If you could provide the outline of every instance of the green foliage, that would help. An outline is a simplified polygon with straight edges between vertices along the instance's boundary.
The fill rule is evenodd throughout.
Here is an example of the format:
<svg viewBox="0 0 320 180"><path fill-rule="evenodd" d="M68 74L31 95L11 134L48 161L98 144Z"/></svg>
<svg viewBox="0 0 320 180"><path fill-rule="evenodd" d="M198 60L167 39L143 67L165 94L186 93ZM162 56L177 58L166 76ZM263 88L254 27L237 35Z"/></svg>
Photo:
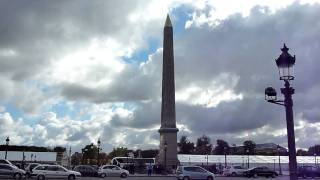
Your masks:
<svg viewBox="0 0 320 180"><path fill-rule="evenodd" d="M36 152L63 152L67 149L63 147L60 147L58 146L53 149L48 148L46 147L30 146L24 146L10 145L8 146L4 145L0 145L0 151L6 151L4 150L13 151L19 151Z"/></svg>
<svg viewBox="0 0 320 180"><path fill-rule="evenodd" d="M97 159L98 149L97 151L97 146L93 145L95 144L89 144L91 145L86 145L83 150L84 152L84 158L87 159Z"/></svg>
<svg viewBox="0 0 320 180"><path fill-rule="evenodd" d="M142 150L141 153L142 158L155 158L159 152L158 150L154 149L151 149L147 150Z"/></svg>
<svg viewBox="0 0 320 180"><path fill-rule="evenodd" d="M194 151L195 150L194 143L189 141L187 138L187 136L183 136L180 138L180 142L178 144L179 149L179 153L184 154L192 154Z"/></svg>
<svg viewBox="0 0 320 180"><path fill-rule="evenodd" d="M254 155L256 146L255 142L251 140L247 140L243 142L245 153L246 154ZM246 151L250 150L249 151L249 152Z"/></svg>
<svg viewBox="0 0 320 180"><path fill-rule="evenodd" d="M114 148L113 151L110 152L108 156L109 159L111 159L115 157L123 157L128 156L129 150L127 148L121 147L117 147L119 148Z"/></svg>
<svg viewBox="0 0 320 180"><path fill-rule="evenodd" d="M83 164L88 164L93 165L97 164L97 160L98 152L97 146L92 143L93 144L87 145L82 149L83 156L82 159L83 163L82 161Z"/></svg>
<svg viewBox="0 0 320 180"><path fill-rule="evenodd" d="M308 155L312 156L315 155L319 156L320 154L320 145L314 145L316 146L312 146L308 148Z"/></svg>
<svg viewBox="0 0 320 180"><path fill-rule="evenodd" d="M229 144L225 141L221 139L218 139L217 141L217 145L214 150L214 154L220 155L229 154L229 148L230 150Z"/></svg>
<svg viewBox="0 0 320 180"><path fill-rule="evenodd" d="M71 156L71 164L74 165L80 165L82 162L82 154L77 152L75 153Z"/></svg>
<svg viewBox="0 0 320 180"><path fill-rule="evenodd" d="M66 150L66 148L64 147L57 146L55 147L54 148L54 152L65 152Z"/></svg>
<svg viewBox="0 0 320 180"><path fill-rule="evenodd" d="M212 146L210 143L210 138L208 136L204 135L203 136L197 139L196 147L195 149L195 153L198 154L204 155L207 154L211 154Z"/></svg>
<svg viewBox="0 0 320 180"><path fill-rule="evenodd" d="M297 152L297 156L307 156L308 155L308 151L302 149L298 149Z"/></svg>

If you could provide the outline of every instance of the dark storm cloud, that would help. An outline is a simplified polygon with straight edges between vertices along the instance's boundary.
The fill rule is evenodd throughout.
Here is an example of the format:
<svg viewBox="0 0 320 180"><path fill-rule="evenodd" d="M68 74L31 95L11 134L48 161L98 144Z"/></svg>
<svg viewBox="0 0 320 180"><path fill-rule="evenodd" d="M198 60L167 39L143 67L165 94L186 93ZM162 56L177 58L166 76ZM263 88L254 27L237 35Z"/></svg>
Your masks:
<svg viewBox="0 0 320 180"><path fill-rule="evenodd" d="M159 90L160 86L160 83L155 83L160 81L160 74L151 76L141 73L139 67L128 67L125 71L121 73L114 77L111 83L103 87L91 88L93 87L86 87L85 83L81 84L76 84L64 83L59 85L62 90L61 94L71 100L85 100L96 103L111 102L127 102L134 101L149 100L159 96L160 92Z"/></svg>
<svg viewBox="0 0 320 180"><path fill-rule="evenodd" d="M65 54L68 50L78 47L86 45L90 39L111 36L118 34L122 34L125 30L123 23L127 21L127 17L128 13L135 9L138 3L131 1L88 1L84 0L76 1L51 1L47 0L41 1L32 0L28 1L13 1L5 0L0 2L0 73L10 73L12 79L24 79L30 76L38 73L45 68L50 67L50 61ZM1 52L10 50L18 54L13 57L9 57L1 56Z"/></svg>
<svg viewBox="0 0 320 180"><path fill-rule="evenodd" d="M280 49L285 42L290 49L290 53L297 56L296 65L296 78L292 85L296 88L296 95L294 95L295 106L294 110L296 115L304 111L304 117L313 122L319 122L319 102L315 92L319 92L317 73L320 66L318 59L320 50L320 27L318 21L320 6L301 5L296 3L273 14L265 13L264 8L258 6L252 9L249 17L243 17L239 14L232 15L215 28L205 27L188 29L184 34L177 39L175 51L176 59L177 89L183 89L189 83L210 80L222 73L230 73L240 77L234 92L243 94L244 98L240 101L222 103L214 108L209 108L177 104L177 117L192 130L199 132L205 130L204 134L212 132L217 134L242 132L240 131L251 130L268 125L278 128L285 128L283 123L284 113L283 109L266 103L264 99L264 87L273 86L278 90L278 97L282 98L279 88L283 86L283 82L279 82L277 68L274 61L281 53ZM255 137L262 140L263 138Z"/></svg>
<svg viewBox="0 0 320 180"><path fill-rule="evenodd" d="M52 63L58 60L66 54L75 49L86 46L94 38L101 38L117 36L119 40L126 44L128 40L125 35L127 30L125 23L128 19L128 14L135 10L138 6L137 2L129 1L88 1L84 0L76 1L52 1L48 0L40 1L35 0L25 1L18 1L2 0L0 4L0 75L11 86L5 86L4 82L0 86L3 92L2 95L9 95L13 94L18 95L27 100L30 96L23 97L25 93L22 89L40 88L38 87L30 87L32 83L37 84L45 84L49 89L52 84L49 82L35 82L42 78L44 72L51 71ZM72 87L78 86L81 93L89 90L78 84ZM19 102L12 102L25 111L25 105L19 106ZM1 100L3 101L7 100L12 101L12 97L6 97ZM43 102L38 102L32 105L40 106ZM71 91L71 85L69 85L67 90ZM71 98L75 98L76 94L72 94ZM43 97L42 99L46 99L50 97ZM33 109L38 109L35 107L29 107ZM99 100L94 101L101 102Z"/></svg>
<svg viewBox="0 0 320 180"><path fill-rule="evenodd" d="M134 2L126 0L124 1L88 1L84 0L76 1L52 1L48 0L40 1L33 0L29 1L15 1L5 0L0 2L1 32L1 45L7 47L15 47L17 44L22 45L26 45L32 42L36 43L42 40L54 41L72 43L77 40L90 38L92 36L96 36L111 35L120 31L127 18L126 14L134 9L138 4ZM116 10L112 8L113 6Z"/></svg>
<svg viewBox="0 0 320 180"><path fill-rule="evenodd" d="M264 8L257 6L251 10L251 14L247 17L243 17L239 14L232 15L218 26L210 30L210 27L192 28L188 30L177 40L175 49L176 59L176 68L177 72L180 76L182 83L187 79L209 79L223 72L230 72L240 76L240 81L236 90L255 93L261 91L266 85L273 84L279 84L277 73L277 69L274 61L281 53L280 49L285 42L290 49L290 53L297 55L296 70L297 75L296 84L305 83L303 87L308 88L311 84L305 84L311 81L318 81L317 78L312 78L315 73L316 58L319 53L319 47L313 44L319 44L319 28L317 20L319 15L319 5L310 6L306 5L293 4L285 9L279 10L275 14L263 13ZM195 63L197 63L197 68L193 68ZM190 48L192 45L196 45L196 47ZM306 46L307 41L310 45ZM177 79L178 85L180 79ZM312 67L309 72L309 67ZM310 27L313 27L311 31Z"/></svg>
<svg viewBox="0 0 320 180"><path fill-rule="evenodd" d="M229 132L230 133L235 133L247 130L254 130L263 126L267 124L277 123L278 120L277 117L279 113L272 112L270 107L263 100L259 101L255 99L243 99L243 100L232 102L223 102L218 106L214 108L206 108L199 106L190 106L181 104L177 104L177 116L179 119L181 124L187 125L189 129L193 131L211 134L212 133L217 133L217 134Z"/></svg>

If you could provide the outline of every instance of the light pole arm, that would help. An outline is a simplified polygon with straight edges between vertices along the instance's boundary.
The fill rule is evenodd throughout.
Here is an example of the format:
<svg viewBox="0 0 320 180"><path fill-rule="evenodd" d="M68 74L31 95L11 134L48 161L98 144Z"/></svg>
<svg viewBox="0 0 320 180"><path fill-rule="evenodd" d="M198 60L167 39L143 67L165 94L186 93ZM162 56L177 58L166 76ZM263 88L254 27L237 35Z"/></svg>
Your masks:
<svg viewBox="0 0 320 180"><path fill-rule="evenodd" d="M277 104L278 105L285 106L284 101L285 100L268 100L269 103Z"/></svg>

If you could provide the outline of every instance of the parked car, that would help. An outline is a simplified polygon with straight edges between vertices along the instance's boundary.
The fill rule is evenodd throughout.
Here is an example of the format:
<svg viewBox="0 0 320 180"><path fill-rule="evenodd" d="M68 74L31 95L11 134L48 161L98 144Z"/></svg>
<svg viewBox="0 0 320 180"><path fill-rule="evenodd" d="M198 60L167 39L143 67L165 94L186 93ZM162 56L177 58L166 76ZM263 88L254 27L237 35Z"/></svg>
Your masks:
<svg viewBox="0 0 320 180"><path fill-rule="evenodd" d="M249 177L249 178L252 177L264 176L267 177L273 177L273 178L277 176L278 176L277 172L276 172L272 170L267 167L261 166L263 167L257 167L249 169L245 171L244 172L244 176Z"/></svg>
<svg viewBox="0 0 320 180"><path fill-rule="evenodd" d="M230 166L226 166L223 171L223 174L226 176L242 176L244 171L248 170L243 167L238 165L232 165Z"/></svg>
<svg viewBox="0 0 320 180"><path fill-rule="evenodd" d="M0 164L8 164L13 165L9 160L5 159L0 159Z"/></svg>
<svg viewBox="0 0 320 180"><path fill-rule="evenodd" d="M95 165L92 165L90 166L97 170L99 169L99 166Z"/></svg>
<svg viewBox="0 0 320 180"><path fill-rule="evenodd" d="M119 167L115 165L104 165L99 168L98 172L100 176L100 177L113 176L119 176L123 178L126 178L129 174L130 173L126 170Z"/></svg>
<svg viewBox="0 0 320 180"><path fill-rule="evenodd" d="M36 166L41 165L38 163L29 163L26 167L25 169L26 173L26 175L28 178L31 177L32 171Z"/></svg>
<svg viewBox="0 0 320 180"><path fill-rule="evenodd" d="M312 177L312 178L316 177L320 177L320 169L319 167L311 166L300 166L298 169L298 177L304 177L302 178Z"/></svg>
<svg viewBox="0 0 320 180"><path fill-rule="evenodd" d="M20 169L13 165L9 164L0 164L0 176L3 177L11 177L15 179L20 179L25 173L25 171Z"/></svg>
<svg viewBox="0 0 320 180"><path fill-rule="evenodd" d="M31 175L32 177L36 177L39 180L43 180L47 178L66 178L69 180L73 180L82 175L79 172L73 171L67 169L62 166L58 165L39 165L33 169Z"/></svg>
<svg viewBox="0 0 320 180"><path fill-rule="evenodd" d="M87 165L79 165L77 166L72 170L82 173L81 174L82 176L91 177L98 177L99 175L98 170L91 166Z"/></svg>
<svg viewBox="0 0 320 180"><path fill-rule="evenodd" d="M178 166L176 172L177 179L189 180L192 179L202 179L213 180L215 179L215 175L212 173L199 166Z"/></svg>

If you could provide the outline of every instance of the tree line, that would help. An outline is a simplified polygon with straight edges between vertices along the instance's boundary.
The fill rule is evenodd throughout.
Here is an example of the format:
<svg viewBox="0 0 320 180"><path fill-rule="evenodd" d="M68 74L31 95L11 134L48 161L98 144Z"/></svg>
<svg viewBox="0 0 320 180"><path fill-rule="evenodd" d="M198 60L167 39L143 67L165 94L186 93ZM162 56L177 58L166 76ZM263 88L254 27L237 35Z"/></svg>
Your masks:
<svg viewBox="0 0 320 180"><path fill-rule="evenodd" d="M246 154L253 155L288 155L288 153L283 147L279 146L281 150L277 152L277 148L273 150L265 151L256 151L256 143L251 140L247 140L243 142L241 146L236 146L234 143L231 147L228 142L222 139L217 139L215 147L212 145L209 136L204 135L196 139L196 143L190 141L187 136L182 136L178 142L178 146L179 150L178 153L183 154L197 154L204 155L208 154L221 155L227 154L228 155L248 155ZM308 150L300 149L297 150L297 155L300 156L314 156L312 155L320 156L320 145L315 145L308 148Z"/></svg>
<svg viewBox="0 0 320 180"><path fill-rule="evenodd" d="M11 145L0 145L0 151L18 151L35 152L62 152L66 151L66 148L64 147L57 146L53 148L44 147L34 146L27 146Z"/></svg>
<svg viewBox="0 0 320 180"><path fill-rule="evenodd" d="M116 147L118 148L113 148L113 150L107 154L108 153L102 152L100 149L99 154L99 164L105 164L109 162L115 157L130 157L131 154L135 157L148 158L155 158L159 152L159 150L157 149L153 149L143 150L139 149L135 150L131 150L125 147ZM93 144L89 144L91 145L87 145L82 149L82 153L74 153L71 158L71 162L73 165L84 164L96 165L98 161L98 147Z"/></svg>
<svg viewBox="0 0 320 180"><path fill-rule="evenodd" d="M216 140L216 144L214 147L211 143L211 141L209 137L205 135L202 136L198 138L197 139L196 144L188 140L187 136L182 136L179 141L178 144L179 151L177 151L181 154L198 154L202 155L211 154L219 155L230 154L236 154L235 150L234 149L235 145L231 146L225 140L219 139ZM246 154L254 154L254 153L256 146L255 142L251 140L247 140L243 142L243 149L245 150Z"/></svg>
<svg viewBox="0 0 320 180"><path fill-rule="evenodd" d="M211 144L211 140L208 136L204 135L196 139L196 143L190 141L187 136L182 136L177 144L178 146L178 154L190 154L205 155L209 154L218 155L257 155L279 155L278 152L273 151L271 152L256 152L256 143L251 140L247 140L243 142L241 146L237 146L234 144L230 146L228 142L222 139L217 139L215 145ZM150 158L155 158L158 154L160 150L156 149L140 150L142 149L132 150L125 147L117 147L107 154L100 149L99 156L99 160L100 164L105 164L111 161L112 158L117 157L130 157L131 154L135 157ZM98 158L98 148L95 144L90 144L83 147L83 152L79 153L74 153L71 158L72 164L90 164L94 165L97 164ZM297 156L305 156L320 155L320 145L316 145L308 148L308 150L299 149L297 152ZM279 154L282 155L288 155L286 151Z"/></svg>

